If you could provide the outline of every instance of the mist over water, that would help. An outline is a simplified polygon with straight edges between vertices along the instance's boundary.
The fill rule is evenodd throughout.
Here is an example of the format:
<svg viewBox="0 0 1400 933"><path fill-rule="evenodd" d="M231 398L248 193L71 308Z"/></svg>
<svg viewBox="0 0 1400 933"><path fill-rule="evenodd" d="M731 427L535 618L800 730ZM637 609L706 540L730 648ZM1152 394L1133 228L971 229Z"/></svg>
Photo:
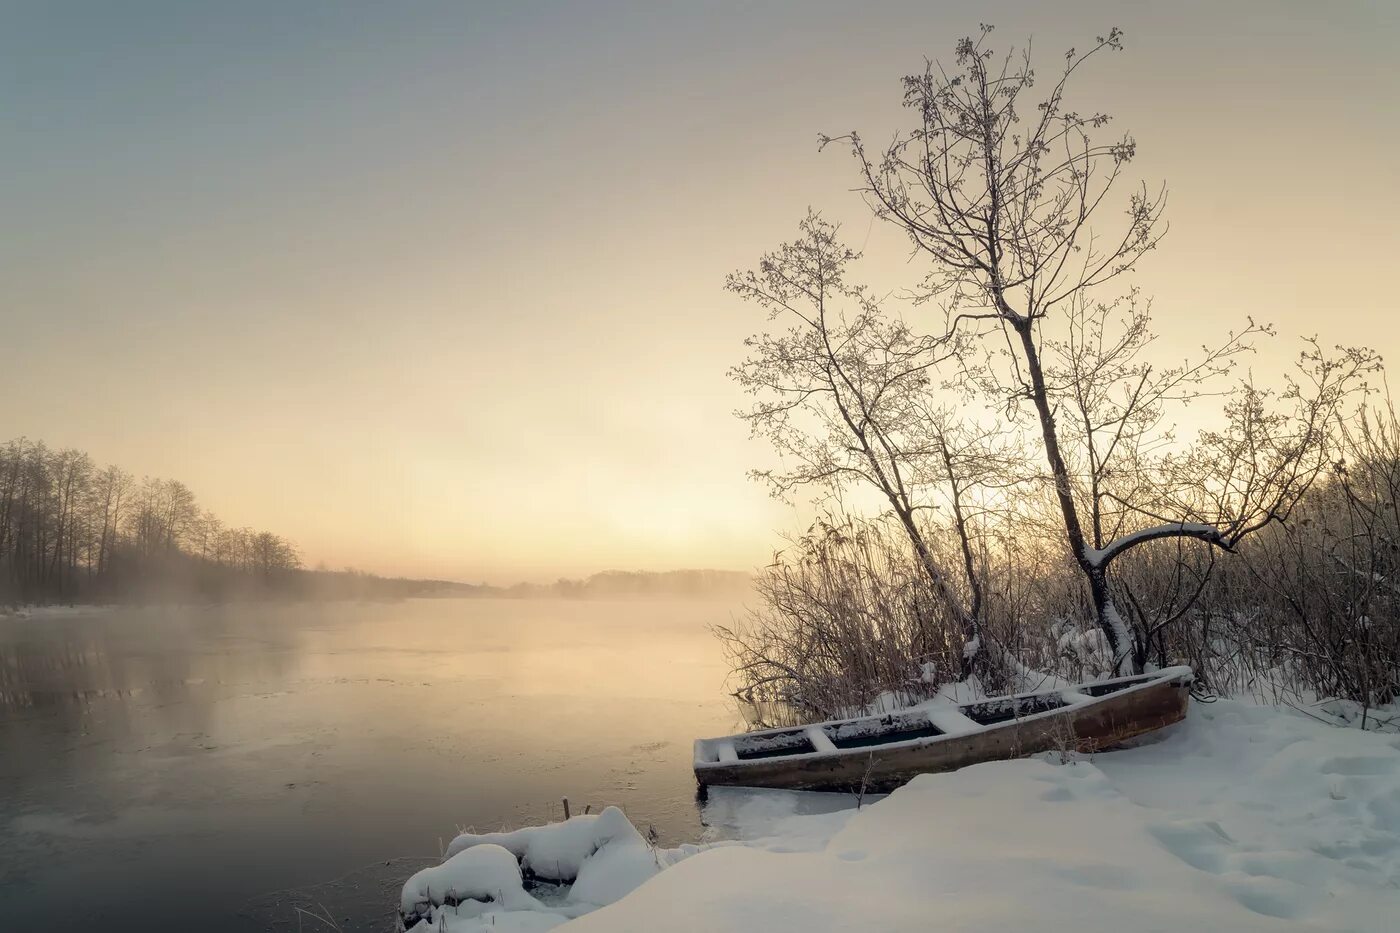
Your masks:
<svg viewBox="0 0 1400 933"><path fill-rule="evenodd" d="M53 613L0 620L0 832L0 913L15 930L63 920L110 933L152 929L177 917L199 917L206 931L297 929L294 904L324 903L344 931L384 929L403 878L438 854L459 826L490 830L561 817L559 798L568 795L575 811L618 803L639 826L654 825L663 845L697 839L702 830L690 766L690 739L742 728L723 687L726 666L708 627L740 609L734 601L425 599L373 604L265 604Z"/></svg>

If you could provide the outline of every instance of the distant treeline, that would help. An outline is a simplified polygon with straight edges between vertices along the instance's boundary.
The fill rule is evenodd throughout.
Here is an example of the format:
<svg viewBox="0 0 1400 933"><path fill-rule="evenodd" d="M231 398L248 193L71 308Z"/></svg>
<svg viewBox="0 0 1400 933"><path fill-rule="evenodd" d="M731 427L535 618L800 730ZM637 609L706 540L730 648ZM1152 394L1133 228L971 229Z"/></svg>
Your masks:
<svg viewBox="0 0 1400 933"><path fill-rule="evenodd" d="M283 590L295 597L330 599L385 599L419 597L530 599L548 598L581 599L655 598L665 597L692 598L743 596L751 590L753 581L749 573L701 569L658 572L638 571L604 571L582 579L561 579L549 584L521 583L505 586L438 580L384 577L351 569L341 570L296 570L287 576Z"/></svg>
<svg viewBox="0 0 1400 933"><path fill-rule="evenodd" d="M607 598L662 595L699 597L735 594L747 590L751 579L744 572L685 570L658 573L607 571L583 579L501 587L434 580L387 578L352 570L305 570L295 545L275 533L243 527L228 527L210 511L201 510L193 492L178 480L134 476L117 466L99 466L85 451L55 448L22 438L0 445L0 604L61 602L210 601L244 598L382 599L427 596L522 598Z"/></svg>
<svg viewBox="0 0 1400 933"><path fill-rule="evenodd" d="M56 449L22 438L0 445L0 602L95 601L162 596L221 598L237 591L277 591L297 586L301 561L294 545L274 533L243 527L228 527L211 512L201 510L193 492L178 480L144 477L139 480L118 466L99 466L87 453L73 449Z"/></svg>
<svg viewBox="0 0 1400 933"><path fill-rule="evenodd" d="M552 584L520 584L489 594L524 597L600 598L663 596L694 597L740 595L752 588L752 577L746 572L695 569L660 572L632 571L605 571L580 580L561 579Z"/></svg>

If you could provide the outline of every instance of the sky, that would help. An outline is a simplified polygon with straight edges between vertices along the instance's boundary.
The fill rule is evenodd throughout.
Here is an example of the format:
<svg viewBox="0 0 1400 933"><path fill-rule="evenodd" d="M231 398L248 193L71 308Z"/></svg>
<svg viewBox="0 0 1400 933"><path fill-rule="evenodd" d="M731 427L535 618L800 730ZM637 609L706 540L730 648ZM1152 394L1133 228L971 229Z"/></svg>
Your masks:
<svg viewBox="0 0 1400 933"><path fill-rule="evenodd" d="M870 223L847 154L816 148L819 132L887 139L902 123L899 80L989 21L1000 46L1029 39L1047 75L1065 49L1121 26L1127 50L1097 63L1071 92L1078 108L1105 110L1139 141L1134 173L1169 185L1171 233L1138 274L1168 348L1188 349L1248 316L1277 324L1281 336L1252 365L1281 367L1302 334L1371 347L1392 358L1400 345L1392 287L1400 196L1400 4L1389 2L938 2L674 3L64 2L0 3L0 439L25 435L145 474L180 478L227 523L271 529L296 541L309 564L498 583L620 569L760 566L803 517L744 476L767 453L732 413L745 399L726 377L763 315L724 292L723 277L789 237L809 205L844 224L876 283L905 284L918 276L895 232Z"/></svg>

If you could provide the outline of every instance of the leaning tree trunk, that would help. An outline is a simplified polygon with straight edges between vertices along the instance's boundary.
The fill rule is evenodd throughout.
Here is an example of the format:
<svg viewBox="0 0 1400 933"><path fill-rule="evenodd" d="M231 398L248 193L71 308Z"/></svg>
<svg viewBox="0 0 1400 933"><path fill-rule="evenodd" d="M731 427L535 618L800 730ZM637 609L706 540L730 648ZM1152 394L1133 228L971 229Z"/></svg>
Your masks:
<svg viewBox="0 0 1400 933"><path fill-rule="evenodd" d="M1121 673L1124 664L1131 661L1132 638L1114 602L1108 583L1106 566L1091 557L1073 496L1068 468L1061 452L1053 414L1033 331L1034 321L1012 312L1010 323L1019 336L1031 382L1030 395L1038 416L1047 460L1054 482L1056 498L1060 508L1071 553L1087 580L1094 609L1096 623L1107 639L1113 660L1112 673ZM1005 316L1010 309L1000 301Z"/></svg>

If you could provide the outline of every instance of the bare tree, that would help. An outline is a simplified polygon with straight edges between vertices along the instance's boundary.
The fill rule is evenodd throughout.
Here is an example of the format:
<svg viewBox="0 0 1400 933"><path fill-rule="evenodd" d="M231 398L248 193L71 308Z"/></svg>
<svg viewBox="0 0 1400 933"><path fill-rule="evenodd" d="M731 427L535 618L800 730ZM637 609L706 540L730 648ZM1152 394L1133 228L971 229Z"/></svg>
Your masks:
<svg viewBox="0 0 1400 933"><path fill-rule="evenodd" d="M179 481L147 478L138 485L120 467L97 468L87 453L70 449L55 450L20 438L0 445L0 599L24 601L110 597L143 590L198 591L211 596L247 581L234 579L240 574L261 576L260 588L284 587L294 580L287 572L301 567L294 545L274 534L239 530L236 562L223 560L227 535L211 512L200 513L193 492Z"/></svg>
<svg viewBox="0 0 1400 933"><path fill-rule="evenodd" d="M106 572L118 531L122 526L123 510L134 484L130 474L116 466L108 466L97 473L92 501L95 512L100 515L100 521L95 523L98 528L97 551L94 569L95 575L100 576Z"/></svg>
<svg viewBox="0 0 1400 933"><path fill-rule="evenodd" d="M1013 422L1029 407L1060 516L1063 540L1089 588L1095 619L1110 644L1115 670L1141 666L1145 650L1119 609L1109 577L1113 561L1150 541L1191 538L1228 551L1243 537L1284 516L1318 474L1325 422L1376 362L1367 350L1344 351L1341 358L1304 358L1311 385L1300 379L1275 399L1246 386L1233 390L1228 429L1203 437L1193 464L1212 466L1215 474L1196 469L1188 485L1194 493L1210 492L1211 514L1147 493L1162 476L1192 474L1166 455L1173 441L1169 411L1199 395L1228 391L1217 386L1263 329L1251 323L1186 362L1159 368L1144 355L1152 340L1147 306L1134 291L1106 299L1097 297L1159 243L1166 192L1139 187L1126 197L1124 222L1108 235L1093 226L1117 200L1118 184L1137 149L1131 136L1104 137L1108 115L1069 109L1064 98L1069 80L1093 57L1122 47L1117 28L1082 52L1069 50L1060 74L1042 97L1031 102L1035 80L1028 53L995 54L987 45L990 26L958 43L952 72L932 63L904 81L905 103L916 115L916 125L873 157L857 133L846 136L861 172L863 191L876 215L899 226L929 265L921 297L943 302L948 325L938 342L961 348L971 336L982 351L963 357L969 379L991 394Z"/></svg>
<svg viewBox="0 0 1400 933"><path fill-rule="evenodd" d="M963 598L937 559L920 515L931 508L938 488L951 496L959 535L968 535L965 489L971 483L969 441L947 429L947 419L927 417L935 367L954 353L947 343L917 335L901 321L884 313L867 288L849 281L849 268L859 255L839 241L836 227L810 212L800 225L801 237L764 256L757 269L729 276L728 290L768 311L769 320L781 320L785 327L775 334L766 332L745 341L751 355L731 374L757 401L739 415L783 457L783 468L754 471L781 498L802 486L836 490L856 482L879 492L903 529L944 611L954 618L963 635L961 674L969 673L980 649L980 590L965 540L970 601Z"/></svg>

